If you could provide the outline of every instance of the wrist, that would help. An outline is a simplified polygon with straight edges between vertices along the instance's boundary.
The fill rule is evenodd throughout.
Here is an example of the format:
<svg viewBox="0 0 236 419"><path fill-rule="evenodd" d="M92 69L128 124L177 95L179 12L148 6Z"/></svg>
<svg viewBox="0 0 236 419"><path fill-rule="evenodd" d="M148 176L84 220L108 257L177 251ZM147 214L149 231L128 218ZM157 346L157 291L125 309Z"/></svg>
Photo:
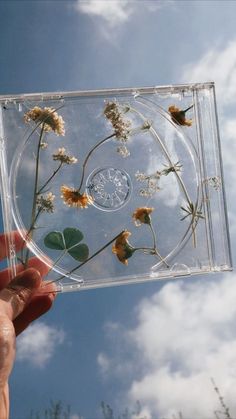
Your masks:
<svg viewBox="0 0 236 419"><path fill-rule="evenodd" d="M9 417L9 387L7 382L4 387L0 389L0 418L3 419L8 419Z"/></svg>

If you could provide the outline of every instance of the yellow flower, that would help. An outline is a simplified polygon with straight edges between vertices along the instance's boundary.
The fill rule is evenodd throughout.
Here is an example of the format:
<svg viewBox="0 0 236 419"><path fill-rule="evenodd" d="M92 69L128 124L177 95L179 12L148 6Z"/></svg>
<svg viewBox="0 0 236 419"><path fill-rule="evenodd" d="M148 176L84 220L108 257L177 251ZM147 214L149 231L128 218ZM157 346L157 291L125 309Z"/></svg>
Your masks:
<svg viewBox="0 0 236 419"><path fill-rule="evenodd" d="M188 119L186 119L185 114L186 112L189 108L186 110L181 110L177 107L175 105L171 105L168 109L169 113L171 114L171 118L173 121L174 122L179 125L191 126L192 124L192 120Z"/></svg>
<svg viewBox="0 0 236 419"><path fill-rule="evenodd" d="M85 193L81 194L79 191L73 188L64 185L62 186L61 187L61 194L62 192L61 198L63 198L65 204L69 206L69 207L86 208L88 207L88 205L92 204L93 201L91 197Z"/></svg>
<svg viewBox="0 0 236 419"><path fill-rule="evenodd" d="M127 259L131 257L134 251L134 249L130 244L127 239L131 234L129 231L125 230L118 237L115 242L115 243L112 248L112 252L118 256L119 261L126 265L128 265L128 261Z"/></svg>
<svg viewBox="0 0 236 419"><path fill-rule="evenodd" d="M142 207L140 207L135 210L132 216L136 225L136 226L140 226L142 223L146 224L150 224L151 221L150 214L153 212L154 208Z"/></svg>
<svg viewBox="0 0 236 419"><path fill-rule="evenodd" d="M48 107L44 107L43 109L37 106L36 106L24 114L24 120L27 124L28 123L32 120L36 123L41 122L44 128L45 133L46 132L53 131L58 135L60 135L65 136L64 121L62 117L58 115L54 108Z"/></svg>

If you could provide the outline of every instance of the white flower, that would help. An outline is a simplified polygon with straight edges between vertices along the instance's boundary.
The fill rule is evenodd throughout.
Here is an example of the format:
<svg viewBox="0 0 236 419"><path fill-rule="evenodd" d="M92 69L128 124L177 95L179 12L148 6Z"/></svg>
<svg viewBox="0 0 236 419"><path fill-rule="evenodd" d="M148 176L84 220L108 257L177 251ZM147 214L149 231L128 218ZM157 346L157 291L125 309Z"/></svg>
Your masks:
<svg viewBox="0 0 236 419"><path fill-rule="evenodd" d="M104 112L104 114L106 117L111 123L114 129L115 134L117 138L118 139L125 142L127 140L130 133L130 129L131 123L128 119L124 119L124 118L121 111L120 110L118 105L114 102L108 102L105 107Z"/></svg>
<svg viewBox="0 0 236 419"><path fill-rule="evenodd" d="M37 198L36 202L39 211L51 213L54 212L54 207L53 202L55 198L55 194L54 196L51 191L49 193L45 195L41 195Z"/></svg>
<svg viewBox="0 0 236 419"><path fill-rule="evenodd" d="M68 164L68 165L72 164L77 163L78 159L73 156L70 156L65 153L65 148L63 147L64 148L59 148L53 155L53 160L57 161L61 161L61 163Z"/></svg>
<svg viewBox="0 0 236 419"><path fill-rule="evenodd" d="M126 146L121 146L117 147L117 152L124 158L128 157L130 156L130 152Z"/></svg>
<svg viewBox="0 0 236 419"><path fill-rule="evenodd" d="M27 124L28 123L32 120L36 123L41 122L41 126L42 125L45 132L53 131L58 135L60 135L65 136L64 122L63 118L56 112L54 108L48 107L43 108L43 109L37 106L36 106L24 114L24 120Z"/></svg>

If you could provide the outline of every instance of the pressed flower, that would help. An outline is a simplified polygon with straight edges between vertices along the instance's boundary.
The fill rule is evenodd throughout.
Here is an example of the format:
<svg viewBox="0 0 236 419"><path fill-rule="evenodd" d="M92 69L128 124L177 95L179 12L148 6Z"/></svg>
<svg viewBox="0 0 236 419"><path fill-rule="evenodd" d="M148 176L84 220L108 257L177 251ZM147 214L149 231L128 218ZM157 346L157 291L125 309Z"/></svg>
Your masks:
<svg viewBox="0 0 236 419"><path fill-rule="evenodd" d="M186 118L185 114L192 106L184 110L179 109L179 108L174 105L171 105L168 109L169 112L173 121L174 122L179 125L187 126L191 126L192 124L192 120Z"/></svg>
<svg viewBox="0 0 236 419"><path fill-rule="evenodd" d="M207 183L215 189L216 191L220 189L221 185L221 178L218 176L214 176L212 177L206 178L204 181L204 183Z"/></svg>
<svg viewBox="0 0 236 419"><path fill-rule="evenodd" d="M154 192L149 190L150 189L140 189L139 191L139 195L143 197L148 198L152 196ZM156 191L157 193L157 190Z"/></svg>
<svg viewBox="0 0 236 419"><path fill-rule="evenodd" d="M135 175L135 177L137 180L138 181L142 182L146 180L147 179L147 175L145 173L137 171Z"/></svg>
<svg viewBox="0 0 236 419"><path fill-rule="evenodd" d="M48 147L48 143L44 142L41 142L40 145L41 150L42 149L46 149Z"/></svg>
<svg viewBox="0 0 236 419"><path fill-rule="evenodd" d="M59 148L53 155L53 160L62 162L62 163L70 165L75 163L79 160L73 156L71 156L67 155L65 151L66 151L65 148Z"/></svg>
<svg viewBox="0 0 236 419"><path fill-rule="evenodd" d="M129 112L131 109L130 105L127 104L123 106L122 109L122 110L124 114Z"/></svg>
<svg viewBox="0 0 236 419"><path fill-rule="evenodd" d="M136 226L140 226L142 224L150 224L151 221L150 214L153 212L154 208L142 207L140 207L135 210L132 216L132 217L134 220Z"/></svg>
<svg viewBox="0 0 236 419"><path fill-rule="evenodd" d="M120 154L123 158L126 158L130 156L130 152L126 146L119 146L121 147L117 147L117 151L119 155Z"/></svg>
<svg viewBox="0 0 236 419"><path fill-rule="evenodd" d="M60 135L65 136L64 122L63 118L56 112L54 108L48 107L44 107L43 109L37 106L36 106L24 114L24 121L27 123L31 121L31 120L35 122L36 123L41 122L43 125L45 133L46 132L52 131L56 133L58 135Z"/></svg>
<svg viewBox="0 0 236 419"><path fill-rule="evenodd" d="M157 171L152 174L146 174L142 172L137 171L135 175L135 179L136 177L137 181L142 182L147 181L154 180L158 181L160 178L162 174L162 172Z"/></svg>
<svg viewBox="0 0 236 419"><path fill-rule="evenodd" d="M171 166L168 166L164 165L166 168L162 170L161 174L167 176L169 173L174 172L180 172L182 167L182 166L179 162L179 161L177 162Z"/></svg>
<svg viewBox="0 0 236 419"><path fill-rule="evenodd" d="M53 202L55 198L55 194L54 196L51 191L49 193L45 195L41 195L37 198L36 203L39 211L51 213L54 212L54 207Z"/></svg>
<svg viewBox="0 0 236 419"><path fill-rule="evenodd" d="M132 247L128 241L128 237L132 234L129 231L125 230L119 235L114 244L112 247L112 252L116 255L120 262L126 265L128 265L128 261L127 259L131 257L135 249Z"/></svg>
<svg viewBox="0 0 236 419"><path fill-rule="evenodd" d="M185 213L184 217L181 218L181 221L185 220L187 217L191 216L194 222L195 221L199 219L199 218L203 219L205 218L203 214L201 209L197 207L197 204L193 204L192 202L189 202L186 207L181 206L181 208Z"/></svg>
<svg viewBox="0 0 236 419"><path fill-rule="evenodd" d="M85 193L81 194L78 189L71 188L65 185L64 184L61 188L61 193L62 193L61 197L64 201L64 203L70 207L82 208L86 208L93 202L92 197L88 195Z"/></svg>
<svg viewBox="0 0 236 419"><path fill-rule="evenodd" d="M152 125L152 121L146 120L141 127L141 130L146 131L144 130L149 130L150 129Z"/></svg>
<svg viewBox="0 0 236 419"><path fill-rule="evenodd" d="M148 197L152 196L154 194L160 190L160 188L158 184L161 176L162 174L161 172L157 171L152 174L146 174L138 171L135 175L137 181L142 182L146 182L146 187L140 189L139 193L141 196Z"/></svg>
<svg viewBox="0 0 236 419"><path fill-rule="evenodd" d="M131 122L128 120L123 118L123 116L118 106L115 102L108 102L105 107L104 112L104 114L106 117L111 123L114 129L116 137L120 140L123 141L127 141L130 132Z"/></svg>

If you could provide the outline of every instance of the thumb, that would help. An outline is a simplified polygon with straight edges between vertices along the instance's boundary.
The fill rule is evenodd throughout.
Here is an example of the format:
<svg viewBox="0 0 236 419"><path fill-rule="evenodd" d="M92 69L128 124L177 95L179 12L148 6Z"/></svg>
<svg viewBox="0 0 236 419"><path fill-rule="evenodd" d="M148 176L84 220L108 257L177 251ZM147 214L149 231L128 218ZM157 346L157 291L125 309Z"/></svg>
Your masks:
<svg viewBox="0 0 236 419"><path fill-rule="evenodd" d="M1 301L4 306L6 314L8 315L9 319L14 320L24 309L28 304L35 293L40 287L41 283L41 278L40 274L36 269L30 268L18 274L9 284L5 289L0 292L0 297Z"/></svg>

